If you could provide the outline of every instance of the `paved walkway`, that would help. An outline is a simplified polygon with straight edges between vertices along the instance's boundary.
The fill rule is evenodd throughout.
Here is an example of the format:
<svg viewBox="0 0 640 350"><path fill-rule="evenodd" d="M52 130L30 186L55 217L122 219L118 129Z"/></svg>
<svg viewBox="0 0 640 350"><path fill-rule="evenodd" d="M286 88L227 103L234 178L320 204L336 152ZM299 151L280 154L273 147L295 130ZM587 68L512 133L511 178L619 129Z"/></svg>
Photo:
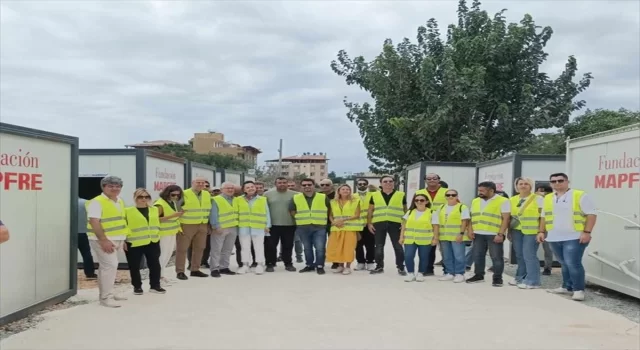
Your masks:
<svg viewBox="0 0 640 350"><path fill-rule="evenodd" d="M121 309L111 309L98 306L97 302L51 313L34 329L9 337L0 344L2 350L25 349L110 349L408 349L640 349L640 336L638 325L622 317L538 290L521 291L514 287L493 288L489 283L471 285L440 282L433 276L422 283L404 283L391 267L384 275L371 276L367 273L355 273L349 276L288 273L280 268L277 272L260 276L250 275L189 280L170 287L166 295L130 296ZM96 290L81 293L97 301ZM387 266L394 266L389 253Z"/></svg>

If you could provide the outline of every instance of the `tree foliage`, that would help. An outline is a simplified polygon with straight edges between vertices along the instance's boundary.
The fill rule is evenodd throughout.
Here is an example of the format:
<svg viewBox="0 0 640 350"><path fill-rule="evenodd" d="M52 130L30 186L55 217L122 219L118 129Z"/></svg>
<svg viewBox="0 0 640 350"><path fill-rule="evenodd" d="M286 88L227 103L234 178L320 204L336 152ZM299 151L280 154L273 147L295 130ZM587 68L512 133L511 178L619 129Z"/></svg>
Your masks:
<svg viewBox="0 0 640 350"><path fill-rule="evenodd" d="M277 170L277 166L264 166L256 168L256 180L263 182L268 185L271 185L275 183L275 179L280 176ZM308 177L307 173L302 173L292 177L284 176L293 180L298 183L303 179Z"/></svg>
<svg viewBox="0 0 640 350"><path fill-rule="evenodd" d="M391 39L385 40L380 54L369 62L362 55L353 59L342 49L331 64L332 71L344 78L348 85L356 85L370 94L374 104L345 101L348 119L358 125L369 158L374 165L370 170L381 173L396 171L418 161L480 161L500 156L519 149L526 142L534 138L533 130L564 126L571 114L585 105L583 100L574 101L575 97L589 86L592 76L588 72L576 83L577 61L572 55L568 59L564 70L555 80L539 70L548 55L544 50L553 33L551 27L539 28L528 13L519 23L507 23L503 10L491 17L481 9L481 3L475 0L469 9L466 1L460 0L458 8L458 23L449 25L445 41L441 36L437 21L433 18L417 30L417 44L406 38L394 47Z"/></svg>
<svg viewBox="0 0 640 350"><path fill-rule="evenodd" d="M229 155L212 153L206 154L201 154L195 153L191 146L187 145L168 144L159 148L158 151L203 164L210 165L220 169L237 170L245 171L251 167L247 162Z"/></svg>

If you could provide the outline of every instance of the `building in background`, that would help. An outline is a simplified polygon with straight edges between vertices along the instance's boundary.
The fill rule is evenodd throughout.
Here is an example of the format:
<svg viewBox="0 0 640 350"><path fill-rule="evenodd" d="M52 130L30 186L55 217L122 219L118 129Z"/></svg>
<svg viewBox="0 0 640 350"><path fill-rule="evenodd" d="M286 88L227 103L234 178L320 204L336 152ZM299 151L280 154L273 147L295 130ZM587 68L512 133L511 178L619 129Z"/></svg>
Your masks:
<svg viewBox="0 0 640 350"><path fill-rule="evenodd" d="M257 165L257 159L259 154L262 153L258 148L251 146L242 146L242 145L225 141L224 134L210 130L205 133L194 133L194 137L190 141L193 148L194 152L201 154L207 154L212 153L229 155L243 160L250 164L255 168Z"/></svg>
<svg viewBox="0 0 640 350"><path fill-rule="evenodd" d="M282 168L279 176L282 176L292 178L305 174L310 178L318 182L323 179L328 177L329 170L328 167L328 159L326 155L321 152L319 153L314 153L306 152L301 155L291 156L282 158ZM265 161L267 168L273 170L278 168L278 159Z"/></svg>
<svg viewBox="0 0 640 350"><path fill-rule="evenodd" d="M182 145L186 146L186 144L174 141L168 140L157 140L153 141L143 141L143 143L125 145L126 148L138 148L147 149L151 150L158 149L163 146L168 145Z"/></svg>

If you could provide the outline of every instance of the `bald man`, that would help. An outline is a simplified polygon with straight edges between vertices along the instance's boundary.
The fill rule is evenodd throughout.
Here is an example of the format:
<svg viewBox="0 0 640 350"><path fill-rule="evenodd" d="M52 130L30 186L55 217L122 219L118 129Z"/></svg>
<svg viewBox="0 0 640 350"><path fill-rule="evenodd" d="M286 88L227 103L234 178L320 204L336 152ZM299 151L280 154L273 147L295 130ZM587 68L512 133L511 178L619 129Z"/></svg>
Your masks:
<svg viewBox="0 0 640 350"><path fill-rule="evenodd" d="M212 206L210 193L205 190L206 183L206 179L202 177L197 177L192 180L192 185L190 189L185 190L180 205L184 211L184 215L179 218L182 230L176 237L176 253L175 266L178 280L187 280L188 278L185 273L186 255L189 247L192 247L190 272L190 276L195 277L208 277L208 275L200 271L202 257L206 244L208 230L209 216L209 212Z"/></svg>

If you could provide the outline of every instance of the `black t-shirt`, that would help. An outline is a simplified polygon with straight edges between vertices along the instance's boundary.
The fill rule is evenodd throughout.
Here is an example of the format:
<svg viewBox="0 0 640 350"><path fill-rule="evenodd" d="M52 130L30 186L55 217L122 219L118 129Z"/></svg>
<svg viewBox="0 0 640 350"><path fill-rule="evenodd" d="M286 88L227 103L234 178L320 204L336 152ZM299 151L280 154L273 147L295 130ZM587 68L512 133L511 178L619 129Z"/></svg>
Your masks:
<svg viewBox="0 0 640 350"><path fill-rule="evenodd" d="M144 216L148 223L149 221L149 208L147 207L143 207L145 208L137 208L140 213Z"/></svg>
<svg viewBox="0 0 640 350"><path fill-rule="evenodd" d="M388 205L391 199L396 192L396 190L394 190L389 194L384 193L386 192L380 191L379 191L383 198L387 206ZM406 195L404 195L402 201L402 203L405 207L407 204ZM374 205L375 203L372 195L370 202L371 205Z"/></svg>

